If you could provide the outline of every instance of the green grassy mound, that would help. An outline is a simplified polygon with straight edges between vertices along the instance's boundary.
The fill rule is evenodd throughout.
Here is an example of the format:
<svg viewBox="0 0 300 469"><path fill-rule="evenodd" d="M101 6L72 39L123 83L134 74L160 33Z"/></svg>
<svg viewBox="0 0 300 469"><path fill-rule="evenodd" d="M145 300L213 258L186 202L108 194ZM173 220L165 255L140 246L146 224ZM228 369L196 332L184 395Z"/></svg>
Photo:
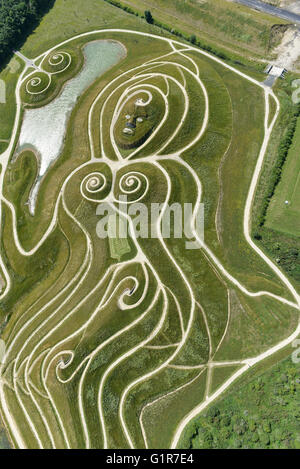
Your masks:
<svg viewBox="0 0 300 469"><path fill-rule="evenodd" d="M114 133L118 146L122 149L127 150L139 147L145 142L159 123L163 114L163 106L161 102L161 98L155 94L152 101L147 106L140 106L136 104L137 100L144 98L144 102L149 98L144 93L140 93L129 100L123 107L120 115L115 126ZM130 133L125 133L123 129L128 129Z"/></svg>
<svg viewBox="0 0 300 469"><path fill-rule="evenodd" d="M80 47L76 46L72 49L62 51L58 50L51 53L42 60L40 67L41 71L32 72L32 68L29 76L25 79L20 92L22 101L25 106L38 107L44 106L54 99L61 91L65 83L78 73L83 65L84 59L83 54Z"/></svg>

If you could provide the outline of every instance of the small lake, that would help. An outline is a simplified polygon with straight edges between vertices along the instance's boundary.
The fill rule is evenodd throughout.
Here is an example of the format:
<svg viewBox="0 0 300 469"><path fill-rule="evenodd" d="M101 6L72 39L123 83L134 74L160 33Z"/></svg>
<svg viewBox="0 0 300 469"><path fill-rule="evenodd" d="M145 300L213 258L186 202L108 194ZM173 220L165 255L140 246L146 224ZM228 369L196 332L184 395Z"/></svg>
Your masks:
<svg viewBox="0 0 300 469"><path fill-rule="evenodd" d="M65 131L70 113L74 107L79 96L99 77L119 62L126 54L125 48L120 44L116 42L105 40L98 40L89 43L83 47L83 51L85 58L85 62L81 71L73 78L67 82L59 96L47 105L37 109L29 109L25 111L21 129L17 151L18 152L26 148L30 148L36 151L40 159L40 167L38 179L31 193L29 204L30 212L34 214L35 202L41 178L46 172L50 165L58 158L63 146Z"/></svg>

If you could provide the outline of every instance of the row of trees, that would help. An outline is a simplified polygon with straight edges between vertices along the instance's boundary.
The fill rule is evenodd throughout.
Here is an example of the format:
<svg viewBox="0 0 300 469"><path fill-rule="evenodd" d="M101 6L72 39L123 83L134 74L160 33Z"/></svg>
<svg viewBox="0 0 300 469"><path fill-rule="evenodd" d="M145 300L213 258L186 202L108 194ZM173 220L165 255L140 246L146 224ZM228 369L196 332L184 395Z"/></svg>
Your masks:
<svg viewBox="0 0 300 469"><path fill-rule="evenodd" d="M11 55L14 49L18 48L22 42L37 24L45 12L49 10L53 5L55 0L0 0L0 63L3 64Z"/></svg>
<svg viewBox="0 0 300 469"><path fill-rule="evenodd" d="M197 39L195 34L190 35L190 36L183 33L166 24L159 21L154 18L150 10L146 10L142 16L138 12L116 0L105 0L106 2L123 10L132 15L139 16L147 21L147 23L152 24L176 36L181 39L185 40L197 46L202 49L207 51L224 60L230 61L237 65L244 65L240 62L232 59L224 53L219 51Z"/></svg>

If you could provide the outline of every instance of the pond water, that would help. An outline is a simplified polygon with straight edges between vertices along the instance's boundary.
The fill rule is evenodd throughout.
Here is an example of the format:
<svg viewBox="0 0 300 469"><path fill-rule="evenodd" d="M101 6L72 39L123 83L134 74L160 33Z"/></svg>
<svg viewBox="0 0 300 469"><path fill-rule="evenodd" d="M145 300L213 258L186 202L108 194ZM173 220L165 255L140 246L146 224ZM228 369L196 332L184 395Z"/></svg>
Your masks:
<svg viewBox="0 0 300 469"><path fill-rule="evenodd" d="M31 192L29 203L30 212L34 214L35 202L40 182L42 177L46 172L49 167L58 157L62 149L67 122L71 112L74 107L79 96L100 76L113 66L117 64L126 54L124 47L120 43L104 40L98 40L89 43L83 47L83 51L85 58L85 62L82 69L79 74L67 82L59 96L47 105L37 109L29 109L25 111L21 129L17 151L18 152L26 148L31 148L38 154L40 161L40 166L38 178Z"/></svg>

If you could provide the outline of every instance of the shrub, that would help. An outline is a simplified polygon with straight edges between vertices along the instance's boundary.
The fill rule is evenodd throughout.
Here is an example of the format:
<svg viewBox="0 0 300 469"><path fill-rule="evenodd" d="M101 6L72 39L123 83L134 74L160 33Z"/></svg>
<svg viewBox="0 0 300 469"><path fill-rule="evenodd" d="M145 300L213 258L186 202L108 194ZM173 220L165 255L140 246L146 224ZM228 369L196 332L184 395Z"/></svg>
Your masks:
<svg viewBox="0 0 300 469"><path fill-rule="evenodd" d="M154 23L154 20L152 16L151 11L147 10L146 10L144 14L145 14L145 18L147 22L147 23L152 24Z"/></svg>
<svg viewBox="0 0 300 469"><path fill-rule="evenodd" d="M190 37L189 41L193 44L196 44L196 37L193 33Z"/></svg>

